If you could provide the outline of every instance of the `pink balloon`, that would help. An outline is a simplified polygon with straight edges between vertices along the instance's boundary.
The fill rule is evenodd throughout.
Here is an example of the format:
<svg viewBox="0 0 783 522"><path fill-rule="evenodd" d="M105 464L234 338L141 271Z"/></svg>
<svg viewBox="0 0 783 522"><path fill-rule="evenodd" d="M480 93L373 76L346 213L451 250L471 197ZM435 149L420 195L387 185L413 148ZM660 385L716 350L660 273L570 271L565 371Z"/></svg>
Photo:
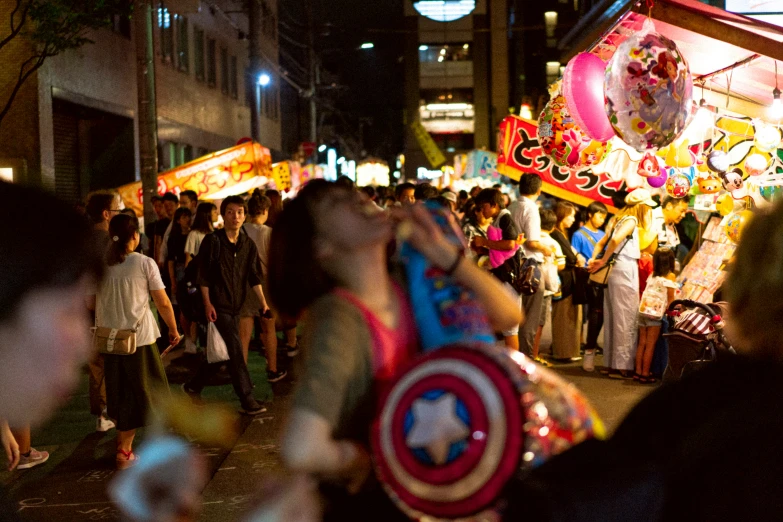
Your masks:
<svg viewBox="0 0 783 522"><path fill-rule="evenodd" d="M604 109L604 75L606 64L597 56L591 53L583 52L571 59L565 69L562 82L563 95L565 99L568 110L574 121L590 138L600 141L606 141L612 138L615 134Z"/></svg>
<svg viewBox="0 0 783 522"><path fill-rule="evenodd" d="M647 181L650 186L654 188L659 188L666 184L667 178L668 180L668 175L665 167L660 167L660 172L659 176L647 178Z"/></svg>

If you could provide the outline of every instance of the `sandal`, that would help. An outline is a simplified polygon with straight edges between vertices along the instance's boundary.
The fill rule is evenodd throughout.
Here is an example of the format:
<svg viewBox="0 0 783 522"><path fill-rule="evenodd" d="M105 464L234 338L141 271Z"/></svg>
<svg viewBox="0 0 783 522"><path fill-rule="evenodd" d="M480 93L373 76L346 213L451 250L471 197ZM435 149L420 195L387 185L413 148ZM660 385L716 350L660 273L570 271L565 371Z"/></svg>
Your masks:
<svg viewBox="0 0 783 522"><path fill-rule="evenodd" d="M602 375L608 376L612 371L611 368L607 367L599 367L598 370L598 372Z"/></svg>
<svg viewBox="0 0 783 522"><path fill-rule="evenodd" d="M653 384L657 382L657 380L654 376L650 375L642 375L640 378L640 383L645 384Z"/></svg>
<svg viewBox="0 0 783 522"><path fill-rule="evenodd" d="M640 382L641 382L644 377L641 374L634 372L633 376L633 380Z"/></svg>
<svg viewBox="0 0 783 522"><path fill-rule="evenodd" d="M127 452L118 448L115 461L117 470L124 470L136 464L138 459L132 450Z"/></svg>

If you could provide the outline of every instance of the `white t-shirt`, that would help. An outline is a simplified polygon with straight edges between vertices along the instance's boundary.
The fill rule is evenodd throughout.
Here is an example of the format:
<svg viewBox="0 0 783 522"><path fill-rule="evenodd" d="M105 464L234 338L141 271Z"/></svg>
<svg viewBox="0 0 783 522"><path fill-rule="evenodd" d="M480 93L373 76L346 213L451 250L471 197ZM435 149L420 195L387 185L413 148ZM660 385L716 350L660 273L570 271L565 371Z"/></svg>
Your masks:
<svg viewBox="0 0 783 522"><path fill-rule="evenodd" d="M662 206L659 206L652 210L653 220L653 226L652 230L658 234L658 247L668 247L674 249L680 244L679 236L675 226L666 224Z"/></svg>
<svg viewBox="0 0 783 522"><path fill-rule="evenodd" d="M184 251L187 254L189 254L194 257L198 254L201 244L206 234L203 232L195 230L191 230L187 236Z"/></svg>
<svg viewBox="0 0 783 522"><path fill-rule="evenodd" d="M246 232L256 245L259 255L264 276L266 278L268 261L270 240L272 231L271 227L264 224L260 225L251 223L246 223L244 227Z"/></svg>
<svg viewBox="0 0 783 522"><path fill-rule="evenodd" d="M96 297L96 326L120 329L132 329L144 314L136 334L137 347L153 344L160 335L160 331L149 306L150 291L165 289L158 267L153 259L137 253L130 253L122 264L108 267L104 279L100 285Z"/></svg>
<svg viewBox="0 0 783 522"><path fill-rule="evenodd" d="M518 231L523 234L526 240L522 247L526 258L530 258L540 263L544 261L544 253L527 247L529 241L539 242L541 238L540 221L539 209L536 203L527 197L521 197L509 206L509 210L511 214Z"/></svg>

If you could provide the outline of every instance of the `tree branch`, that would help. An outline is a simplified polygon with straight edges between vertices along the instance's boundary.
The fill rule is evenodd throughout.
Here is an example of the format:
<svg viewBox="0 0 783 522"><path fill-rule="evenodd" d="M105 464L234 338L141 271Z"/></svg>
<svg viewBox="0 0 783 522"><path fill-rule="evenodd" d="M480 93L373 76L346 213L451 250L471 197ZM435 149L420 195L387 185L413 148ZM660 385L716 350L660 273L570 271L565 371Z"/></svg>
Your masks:
<svg viewBox="0 0 783 522"><path fill-rule="evenodd" d="M4 106L0 114L0 124L2 121L8 112L14 100L25 81L37 70L43 65L45 59L49 56L46 49L39 55L34 55L22 64L16 84ZM25 72L24 69L35 60L35 64Z"/></svg>
<svg viewBox="0 0 783 522"><path fill-rule="evenodd" d="M18 26L14 27L14 18L18 9L22 5L22 0L17 0L16 6L10 16L10 23L11 33L6 37L0 41L0 50L9 42L18 35L25 23L29 9L30 3L26 3L21 15L21 19Z"/></svg>

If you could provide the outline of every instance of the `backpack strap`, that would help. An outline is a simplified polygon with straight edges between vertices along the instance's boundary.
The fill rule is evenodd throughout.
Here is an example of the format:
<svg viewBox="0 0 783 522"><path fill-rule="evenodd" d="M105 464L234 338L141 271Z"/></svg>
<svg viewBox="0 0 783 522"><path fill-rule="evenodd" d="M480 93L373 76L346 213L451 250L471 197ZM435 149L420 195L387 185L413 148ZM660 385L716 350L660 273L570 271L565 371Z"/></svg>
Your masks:
<svg viewBox="0 0 783 522"><path fill-rule="evenodd" d="M590 234L586 232L584 228L580 228L578 232L586 239L587 239L590 244L594 248L597 243L597 242Z"/></svg>

